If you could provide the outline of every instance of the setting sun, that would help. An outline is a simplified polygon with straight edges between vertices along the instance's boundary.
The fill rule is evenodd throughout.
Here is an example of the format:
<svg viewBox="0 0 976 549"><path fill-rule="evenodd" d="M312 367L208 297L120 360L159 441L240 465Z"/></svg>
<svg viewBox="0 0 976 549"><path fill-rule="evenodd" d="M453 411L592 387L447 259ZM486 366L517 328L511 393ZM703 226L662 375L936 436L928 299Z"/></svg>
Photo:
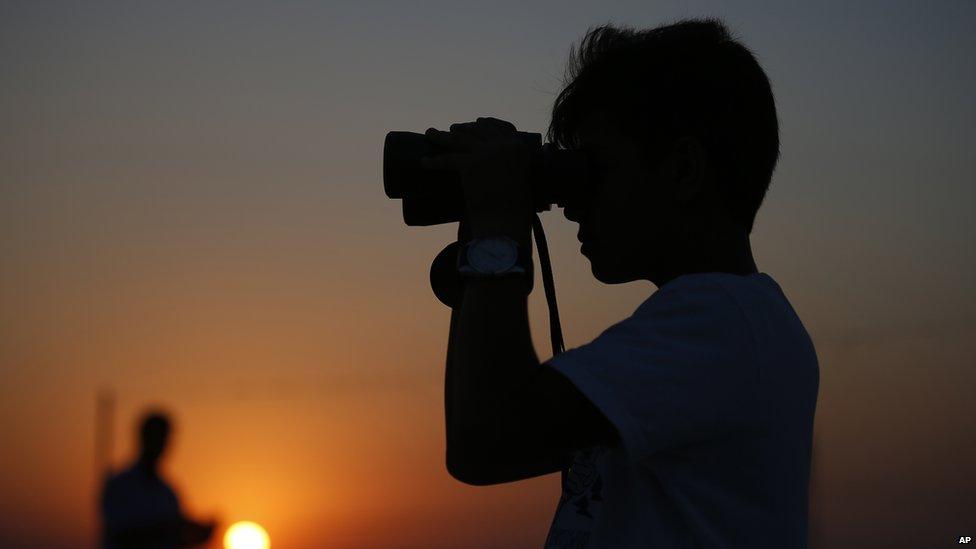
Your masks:
<svg viewBox="0 0 976 549"><path fill-rule="evenodd" d="M250 521L242 521L234 524L228 529L224 537L224 545L225 549L268 549L270 545L269 537L265 530L258 524Z"/></svg>

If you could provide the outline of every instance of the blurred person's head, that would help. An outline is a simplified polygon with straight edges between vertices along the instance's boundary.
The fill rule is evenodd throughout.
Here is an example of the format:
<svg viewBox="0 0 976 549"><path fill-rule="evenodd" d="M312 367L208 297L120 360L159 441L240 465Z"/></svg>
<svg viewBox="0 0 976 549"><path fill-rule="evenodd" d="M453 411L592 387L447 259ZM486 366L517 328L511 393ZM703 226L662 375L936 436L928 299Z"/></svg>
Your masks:
<svg viewBox="0 0 976 549"><path fill-rule="evenodd" d="M596 278L609 284L641 279L668 280L679 264L708 266L709 255L717 257L733 246L746 247L757 211L765 196L779 153L778 122L769 80L750 51L733 37L721 22L713 20L691 20L646 30L602 26L589 31L571 54L566 85L555 101L547 138L562 148L586 150L597 163L597 176L585 199L566 208L566 217L580 223L580 238Z"/></svg>
<svg viewBox="0 0 976 549"><path fill-rule="evenodd" d="M143 416L139 426L139 434L140 450L139 459L143 464L155 467L165 451L171 430L171 423L167 414L159 411L150 411Z"/></svg>

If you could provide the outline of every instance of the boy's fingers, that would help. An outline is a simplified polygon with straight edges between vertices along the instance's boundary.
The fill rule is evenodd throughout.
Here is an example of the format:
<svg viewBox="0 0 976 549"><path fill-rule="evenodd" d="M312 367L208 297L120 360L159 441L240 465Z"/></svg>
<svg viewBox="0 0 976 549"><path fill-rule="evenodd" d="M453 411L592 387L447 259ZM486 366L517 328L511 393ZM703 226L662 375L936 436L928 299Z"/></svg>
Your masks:
<svg viewBox="0 0 976 549"><path fill-rule="evenodd" d="M478 122L456 123L451 125L450 130L452 136L457 136L462 139L468 140L472 145L483 144L486 140L495 138L499 136L498 128L485 124L479 121Z"/></svg>
<svg viewBox="0 0 976 549"><path fill-rule="evenodd" d="M451 125L449 129L452 134L457 133L465 133L477 135L478 131L478 127L477 122L468 122L466 123L455 123Z"/></svg>
<svg viewBox="0 0 976 549"><path fill-rule="evenodd" d="M477 119L477 121L497 128L502 130L506 132L514 132L518 129L510 122L502 120L492 117L483 117Z"/></svg>
<svg viewBox="0 0 976 549"><path fill-rule="evenodd" d="M454 151L468 151L478 144L479 140L470 134L457 132L444 132L434 128L430 128L425 132L425 136L433 143L441 147Z"/></svg>

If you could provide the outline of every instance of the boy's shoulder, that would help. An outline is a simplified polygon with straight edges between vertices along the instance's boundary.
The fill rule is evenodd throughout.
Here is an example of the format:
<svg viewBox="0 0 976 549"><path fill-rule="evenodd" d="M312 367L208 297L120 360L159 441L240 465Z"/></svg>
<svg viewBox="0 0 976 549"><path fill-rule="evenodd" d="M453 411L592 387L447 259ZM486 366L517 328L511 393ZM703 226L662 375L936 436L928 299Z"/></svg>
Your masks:
<svg viewBox="0 0 976 549"><path fill-rule="evenodd" d="M640 317L677 309L681 310L706 312L724 309L740 309L758 298L775 297L780 288L771 277L764 273L741 275L719 272L686 274L676 277L662 286L637 307L633 316Z"/></svg>
<svg viewBox="0 0 976 549"><path fill-rule="evenodd" d="M760 272L743 275L720 272L706 272L681 275L664 284L638 307L634 314L646 314L662 307L666 308L682 304L690 308L714 308L733 307L742 308L758 301L766 301L770 299L780 305L785 298L780 287L772 277L766 273Z"/></svg>
<svg viewBox="0 0 976 549"><path fill-rule="evenodd" d="M699 340L714 345L726 342L728 347L755 352L760 340L757 333L775 325L777 331L799 329L801 325L790 303L775 280L768 274L759 272L746 275L714 272L682 275L666 283L639 305L632 315L611 328L638 335L650 333L677 340ZM742 342L753 349L742 349Z"/></svg>

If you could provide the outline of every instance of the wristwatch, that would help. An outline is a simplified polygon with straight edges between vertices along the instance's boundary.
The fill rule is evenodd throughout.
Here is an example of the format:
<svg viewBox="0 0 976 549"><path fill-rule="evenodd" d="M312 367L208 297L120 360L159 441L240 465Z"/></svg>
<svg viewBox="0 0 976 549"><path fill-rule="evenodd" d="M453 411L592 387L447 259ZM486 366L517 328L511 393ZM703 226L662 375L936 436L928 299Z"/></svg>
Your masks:
<svg viewBox="0 0 976 549"><path fill-rule="evenodd" d="M531 255L522 251L516 241L506 236L494 236L472 239L464 246L458 256L458 273L463 276L472 277L497 277L515 275L525 275L531 273Z"/></svg>

